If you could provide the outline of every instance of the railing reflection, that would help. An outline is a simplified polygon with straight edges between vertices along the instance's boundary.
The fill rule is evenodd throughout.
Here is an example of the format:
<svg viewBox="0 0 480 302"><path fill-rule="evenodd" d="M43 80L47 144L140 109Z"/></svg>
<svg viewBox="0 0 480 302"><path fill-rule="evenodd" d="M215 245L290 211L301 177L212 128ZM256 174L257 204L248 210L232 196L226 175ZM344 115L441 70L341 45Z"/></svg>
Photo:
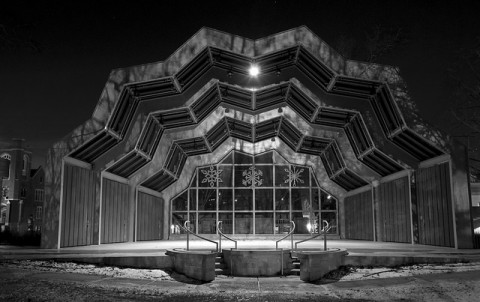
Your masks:
<svg viewBox="0 0 480 302"><path fill-rule="evenodd" d="M276 249L278 249L278 243L283 240L289 236L291 237L291 249L293 249L293 234L295 230L295 225L294 221L290 221L290 226L291 224L290 231L287 235L276 241Z"/></svg>
<svg viewBox="0 0 480 302"><path fill-rule="evenodd" d="M225 235L222 231L222 221L218 221L217 226L217 228L219 236L219 250L217 251L221 252L222 250L221 243L222 245L222 236L229 240L234 242L235 244L235 249L237 249L237 241ZM231 226L231 223L230 224Z"/></svg>
<svg viewBox="0 0 480 302"><path fill-rule="evenodd" d="M324 237L324 249L326 252L327 248L327 239L326 235L328 231L329 231L331 227L327 221L325 220L322 221L322 222L324 226L319 233L313 236L303 240L299 241L295 243L295 250L297 250L298 243L299 244L314 239L322 235L323 233Z"/></svg>
<svg viewBox="0 0 480 302"><path fill-rule="evenodd" d="M216 251L219 252L218 243L214 241L201 236L197 234L196 234L190 230L190 221L186 220L183 227L179 226L186 232L187 236L187 252L189 249L189 239L190 241L189 235L191 234L199 238L204 240L215 244L216 246Z"/></svg>

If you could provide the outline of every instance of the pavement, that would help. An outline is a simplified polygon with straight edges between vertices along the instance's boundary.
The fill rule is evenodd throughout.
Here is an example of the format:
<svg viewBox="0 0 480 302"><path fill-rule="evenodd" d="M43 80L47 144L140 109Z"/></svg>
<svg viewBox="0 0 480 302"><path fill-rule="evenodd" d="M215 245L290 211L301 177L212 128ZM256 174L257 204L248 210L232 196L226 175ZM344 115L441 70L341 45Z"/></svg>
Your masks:
<svg viewBox="0 0 480 302"><path fill-rule="evenodd" d="M4 245L0 245L0 260L43 259L60 259L118 257L149 257L165 256L166 250L179 249L185 249L187 245L185 240L167 240L163 241L151 241L108 244L52 249L42 249L34 247L20 247ZM347 258L381 259L386 258L429 260L429 262L447 263L454 262L480 262L480 249L459 249L424 245L354 240L328 240L328 249L339 248L346 249L349 254ZM237 249L275 249L275 240L239 240ZM198 240L190 240L189 246L190 250L215 250L215 245L209 242ZM323 250L323 240L313 240L299 245L298 250ZM223 241L222 249L234 248L234 243ZM291 249L290 242L285 241L280 243L279 248Z"/></svg>
<svg viewBox="0 0 480 302"><path fill-rule="evenodd" d="M349 254L346 259L346 264L392 266L405 264L426 263L457 263L464 262L477 263L471 271L453 272L391 278L383 278L379 275L377 279L347 281L323 279L313 283L302 282L297 276L258 278L219 276L211 282L205 283L180 278L176 280L153 280L113 277L91 274L85 274L57 271L53 272L37 270L27 270L8 265L0 273L0 281L26 284L42 281L76 284L87 287L116 288L144 291L160 291L176 294L202 294L238 292L255 294L262 293L293 293L326 297L342 299L352 297L369 299L368 295L374 291L381 292L385 295L392 295L398 292L424 294L420 288L427 289L437 288L444 289L448 292L451 284L461 282L469 286L468 295L478 295L476 288L480 287L480 250L474 249L463 250L451 248L409 244L359 241L353 240L328 240L328 248L345 248ZM111 244L55 249L41 249L33 247L23 247L0 245L0 262L11 262L8 260L58 260L97 263L105 263L105 259L169 259L164 253L168 250L179 248L186 248L186 242L173 240ZM276 242L265 240L247 240L238 242L238 249L259 249L274 248ZM215 246L208 242L193 240L188 244L191 250L214 250ZM303 243L298 249L304 250L323 249L323 240ZM234 248L233 244L223 242L222 249ZM290 242L283 242L280 248L290 249ZM459 291L457 297L465 293ZM464 301L470 301L470 296Z"/></svg>

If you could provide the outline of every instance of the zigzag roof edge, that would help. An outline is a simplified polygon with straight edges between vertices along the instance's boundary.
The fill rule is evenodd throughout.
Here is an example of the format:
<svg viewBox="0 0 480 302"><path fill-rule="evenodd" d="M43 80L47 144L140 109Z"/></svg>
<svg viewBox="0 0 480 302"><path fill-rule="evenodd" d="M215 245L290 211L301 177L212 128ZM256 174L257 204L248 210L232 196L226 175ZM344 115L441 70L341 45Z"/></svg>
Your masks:
<svg viewBox="0 0 480 302"><path fill-rule="evenodd" d="M385 81L392 77L392 72L398 73L398 67L346 59L305 25L254 40L207 27L203 27L193 35L165 60L113 69L110 74L109 80L128 72L128 79L122 84L144 81L174 75L204 49L208 47L214 47L252 58L283 50L300 44L307 49L312 55L339 75L372 80ZM388 76L381 73L388 72Z"/></svg>

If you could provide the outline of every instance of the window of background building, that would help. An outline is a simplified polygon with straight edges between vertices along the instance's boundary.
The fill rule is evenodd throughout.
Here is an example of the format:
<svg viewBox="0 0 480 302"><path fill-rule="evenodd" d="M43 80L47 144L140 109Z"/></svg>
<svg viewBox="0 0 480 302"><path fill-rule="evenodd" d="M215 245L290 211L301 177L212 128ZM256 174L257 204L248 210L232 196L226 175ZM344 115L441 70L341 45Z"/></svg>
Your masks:
<svg viewBox="0 0 480 302"><path fill-rule="evenodd" d="M43 209L42 206L37 206L36 208L36 212L35 219L42 219L42 213Z"/></svg>
<svg viewBox="0 0 480 302"><path fill-rule="evenodd" d="M34 201L37 202L43 202L44 200L44 190L42 189L35 189Z"/></svg>
<svg viewBox="0 0 480 302"><path fill-rule="evenodd" d="M25 176L27 175L28 161L29 159L27 155L24 155L23 158L23 164L22 175Z"/></svg>
<svg viewBox="0 0 480 302"><path fill-rule="evenodd" d="M3 158L8 160L11 161L11 155L7 153L2 153L4 154L0 155L0 158ZM8 173L7 177L4 177L4 179L9 179L10 173L11 175L10 171L11 167L9 167Z"/></svg>
<svg viewBox="0 0 480 302"><path fill-rule="evenodd" d="M237 151L233 151L219 163L207 166L198 167L191 181L189 188L172 199L171 210L172 233L184 233L179 226L183 226L186 220L190 221L191 230L200 234L215 234L217 221L222 221L222 231L227 234L287 234L290 230L290 221L295 221L295 234L318 233L322 226L321 221L326 220L332 227L328 233L337 234L338 208L336 199L320 187L311 168L307 166L294 165L288 162L277 152L272 151L254 156L245 154Z"/></svg>

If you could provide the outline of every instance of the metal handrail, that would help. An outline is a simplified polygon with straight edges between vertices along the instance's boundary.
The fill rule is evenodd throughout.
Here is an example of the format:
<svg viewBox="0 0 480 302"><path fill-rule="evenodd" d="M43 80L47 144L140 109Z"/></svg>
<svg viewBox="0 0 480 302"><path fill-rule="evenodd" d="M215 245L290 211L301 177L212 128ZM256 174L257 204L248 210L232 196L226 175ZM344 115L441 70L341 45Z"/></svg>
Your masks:
<svg viewBox="0 0 480 302"><path fill-rule="evenodd" d="M300 243L302 243L316 238L322 235L323 233L324 237L324 249L326 252L327 248L326 233L332 228L326 220L324 220L321 222L325 224L325 225L319 233L313 236L303 240L299 241L295 243L295 250L297 250L297 245Z"/></svg>
<svg viewBox="0 0 480 302"><path fill-rule="evenodd" d="M278 249L278 243L283 240L289 236L291 236L291 249L293 249L293 233L295 229L295 225L294 221L290 221L291 225L291 229L289 233L287 235L276 241L276 249Z"/></svg>
<svg viewBox="0 0 480 302"><path fill-rule="evenodd" d="M221 227L219 226L223 223L222 221L218 221L217 224L217 228L219 235L219 251L221 252L222 249L221 248L222 236L229 240L233 241L235 244L235 249L237 249L237 240L235 240L227 236L221 231Z"/></svg>
<svg viewBox="0 0 480 302"><path fill-rule="evenodd" d="M190 221L186 220L184 224L184 226L183 228L180 224L179 226L187 232L187 252L189 249L189 234L191 234L199 238L210 242L215 244L216 245L216 249L217 253L219 251L218 247L218 243L214 241L207 238L201 236L192 232L187 225L188 224L190 224Z"/></svg>

